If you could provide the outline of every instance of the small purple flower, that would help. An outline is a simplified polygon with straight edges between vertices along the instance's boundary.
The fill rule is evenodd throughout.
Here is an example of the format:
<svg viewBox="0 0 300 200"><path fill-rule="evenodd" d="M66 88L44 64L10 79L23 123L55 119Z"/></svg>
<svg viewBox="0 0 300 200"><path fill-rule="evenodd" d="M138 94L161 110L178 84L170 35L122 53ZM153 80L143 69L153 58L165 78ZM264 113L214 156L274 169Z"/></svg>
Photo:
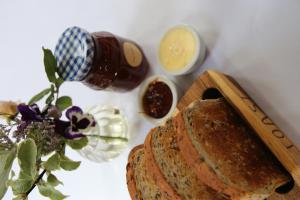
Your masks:
<svg viewBox="0 0 300 200"><path fill-rule="evenodd" d="M71 127L71 123L68 121L58 120L54 120L55 128L56 133L58 133L62 135L66 138L69 139L73 139L77 138L84 137L84 135L80 133L78 134L71 134L69 130Z"/></svg>
<svg viewBox="0 0 300 200"><path fill-rule="evenodd" d="M68 127L66 130L65 134L64 135L65 138L69 139L73 139L85 137L86 136L82 133L75 133L71 131L71 127Z"/></svg>
<svg viewBox="0 0 300 200"><path fill-rule="evenodd" d="M22 116L21 120L24 121L28 122L35 121L43 121L43 116L42 118L41 113L38 106L35 104L31 105L19 104L17 107L18 110Z"/></svg>
<svg viewBox="0 0 300 200"><path fill-rule="evenodd" d="M66 117L69 119L71 119L71 116L73 116L73 114L77 114L75 113L80 114L82 115L83 113L82 109L80 107L76 106L73 106L66 111Z"/></svg>
<svg viewBox="0 0 300 200"><path fill-rule="evenodd" d="M76 106L73 106L66 111L66 116L70 121L55 120L55 122L56 132L61 133L65 137L69 139L73 139L82 137L86 136L82 132L87 132L90 128L95 127L96 123L92 115L83 113L82 109Z"/></svg>
<svg viewBox="0 0 300 200"><path fill-rule="evenodd" d="M88 114L83 114L83 112L80 107L74 106L69 109L68 109L66 113L66 117L70 120L71 124L71 133L85 132L96 125L95 121L92 115Z"/></svg>

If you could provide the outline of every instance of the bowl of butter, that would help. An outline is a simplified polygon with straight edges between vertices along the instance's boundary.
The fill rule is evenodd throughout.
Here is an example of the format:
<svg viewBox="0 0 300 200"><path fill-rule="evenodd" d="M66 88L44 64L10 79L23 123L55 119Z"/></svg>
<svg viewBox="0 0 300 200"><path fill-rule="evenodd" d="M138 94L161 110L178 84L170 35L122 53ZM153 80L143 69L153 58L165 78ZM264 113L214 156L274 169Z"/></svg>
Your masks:
<svg viewBox="0 0 300 200"><path fill-rule="evenodd" d="M174 26L167 30L160 41L158 53L159 60L162 70L171 75L182 75L190 73L197 68L202 64L205 57L206 49L205 45L203 41L196 30L196 29L189 25L185 25L181 24L183 25L178 25Z"/></svg>

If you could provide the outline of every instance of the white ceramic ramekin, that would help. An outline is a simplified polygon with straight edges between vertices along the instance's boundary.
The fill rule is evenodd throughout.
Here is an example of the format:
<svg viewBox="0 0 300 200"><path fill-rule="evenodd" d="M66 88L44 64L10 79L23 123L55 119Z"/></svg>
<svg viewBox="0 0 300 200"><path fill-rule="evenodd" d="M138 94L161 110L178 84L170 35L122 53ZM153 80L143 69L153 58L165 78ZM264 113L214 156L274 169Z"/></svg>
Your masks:
<svg viewBox="0 0 300 200"><path fill-rule="evenodd" d="M199 67L200 67L204 60L206 53L206 47L204 42L196 30L196 29L189 25L181 24L182 25L177 25L167 30L163 36L160 42L158 52L158 59L160 63L160 65L163 71L168 74L177 76L180 75L184 75L190 73ZM185 65L185 67L179 70L173 71L167 70L163 65L160 59L160 49L161 43L168 34L170 32L179 28L183 28L190 32L191 32L195 39L196 44L196 49L195 53L193 57L187 65Z"/></svg>
<svg viewBox="0 0 300 200"><path fill-rule="evenodd" d="M178 90L175 84L170 80L167 77L159 75L155 75L150 77L144 81L140 88L138 98L139 96L139 104L140 114L147 120L152 123L156 125L158 125L162 123L167 119L171 117L176 108L176 107L178 100ZM146 114L144 110L143 103L143 98L146 91L148 87L153 81L159 81L163 82L168 85L171 91L172 95L172 103L171 107L169 111L164 117L160 118L154 118Z"/></svg>

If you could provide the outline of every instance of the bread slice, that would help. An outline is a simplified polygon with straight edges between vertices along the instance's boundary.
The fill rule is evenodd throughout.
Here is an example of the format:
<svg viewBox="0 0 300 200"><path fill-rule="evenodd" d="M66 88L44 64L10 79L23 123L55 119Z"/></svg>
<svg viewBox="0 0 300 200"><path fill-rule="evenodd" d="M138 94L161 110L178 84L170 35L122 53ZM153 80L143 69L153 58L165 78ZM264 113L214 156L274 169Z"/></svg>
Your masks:
<svg viewBox="0 0 300 200"><path fill-rule="evenodd" d="M187 134L183 119L181 114L178 114L174 120L177 124L178 132L177 142L180 149L180 152L186 161L194 171L200 180L217 191L226 195L233 200L238 200L247 199L246 193L237 189L231 187L227 185L220 180L216 174L206 163L203 158L195 148L189 148L193 145L190 138L186 136Z"/></svg>
<svg viewBox="0 0 300 200"><path fill-rule="evenodd" d="M214 190L207 186L199 180L194 172L191 168L185 161L179 152L180 151L178 147L176 138L177 136L176 129L171 119L165 125L154 129L148 135L145 141L145 149L148 167L149 170L155 178L156 183L160 188L163 191L167 194L172 197L173 200L185 199L186 200L218 200L225 199L222 195L218 193Z"/></svg>
<svg viewBox="0 0 300 200"><path fill-rule="evenodd" d="M149 175L145 166L145 162L144 151L143 145L138 145L140 146L137 146L133 149L132 150L129 155L127 167L127 175L126 173L127 183L128 189L132 200L169 200L163 196L159 189L155 184L153 178L154 177L149 176Z"/></svg>
<svg viewBox="0 0 300 200"><path fill-rule="evenodd" d="M180 135L178 138L179 145L185 150L181 152L183 156L196 172L199 178L218 191L223 192L229 195L234 199L263 199L268 197L278 187L289 181L290 177L278 161L262 142L250 127L245 123L225 100L224 98L213 100L200 100L193 103L176 118Z"/></svg>

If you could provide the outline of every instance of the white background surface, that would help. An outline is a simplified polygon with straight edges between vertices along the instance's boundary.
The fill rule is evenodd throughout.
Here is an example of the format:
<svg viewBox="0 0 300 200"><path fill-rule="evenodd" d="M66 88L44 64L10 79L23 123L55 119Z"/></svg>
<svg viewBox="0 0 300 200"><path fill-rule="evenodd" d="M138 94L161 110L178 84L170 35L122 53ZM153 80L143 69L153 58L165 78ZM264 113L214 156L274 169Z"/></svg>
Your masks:
<svg viewBox="0 0 300 200"><path fill-rule="evenodd" d="M184 89L188 86L197 75L208 68L218 69L233 76L264 110L299 147L300 143L300 96L299 92L300 80L300 20L300 1L294 0L255 0L249 1L183 0L89 0L83 1L67 0L53 0L49 1L37 0L18 1L14 0L0 0L0 100L17 100L26 101L34 94L48 86L42 63L42 46L53 49L59 36L67 27L75 25L85 28L91 32L105 30L134 40L142 46L154 73L162 73L158 66L156 53L160 38L165 30L169 27L180 23L190 24L197 28L206 43L209 53L205 63L194 74L184 77L176 78L179 85ZM126 162L129 149L127 149L121 156L109 163L97 164L85 160L77 171L56 173L59 178L63 180L65 185L59 188L73 200L92 199L111 200L127 200L129 197L126 186L125 173ZM131 131L134 136L130 148L142 142L151 125L144 121L139 117L136 103L137 89L127 94L115 94L103 92L96 92L87 88L79 83L68 83L63 86L62 92L73 97L75 104L85 107L91 106L95 104L108 103L121 107L127 114L131 125ZM37 200L42 199L36 190L28 198ZM78 160L84 160L75 152L67 152L71 157ZM10 190L3 199L11 199L12 195Z"/></svg>

